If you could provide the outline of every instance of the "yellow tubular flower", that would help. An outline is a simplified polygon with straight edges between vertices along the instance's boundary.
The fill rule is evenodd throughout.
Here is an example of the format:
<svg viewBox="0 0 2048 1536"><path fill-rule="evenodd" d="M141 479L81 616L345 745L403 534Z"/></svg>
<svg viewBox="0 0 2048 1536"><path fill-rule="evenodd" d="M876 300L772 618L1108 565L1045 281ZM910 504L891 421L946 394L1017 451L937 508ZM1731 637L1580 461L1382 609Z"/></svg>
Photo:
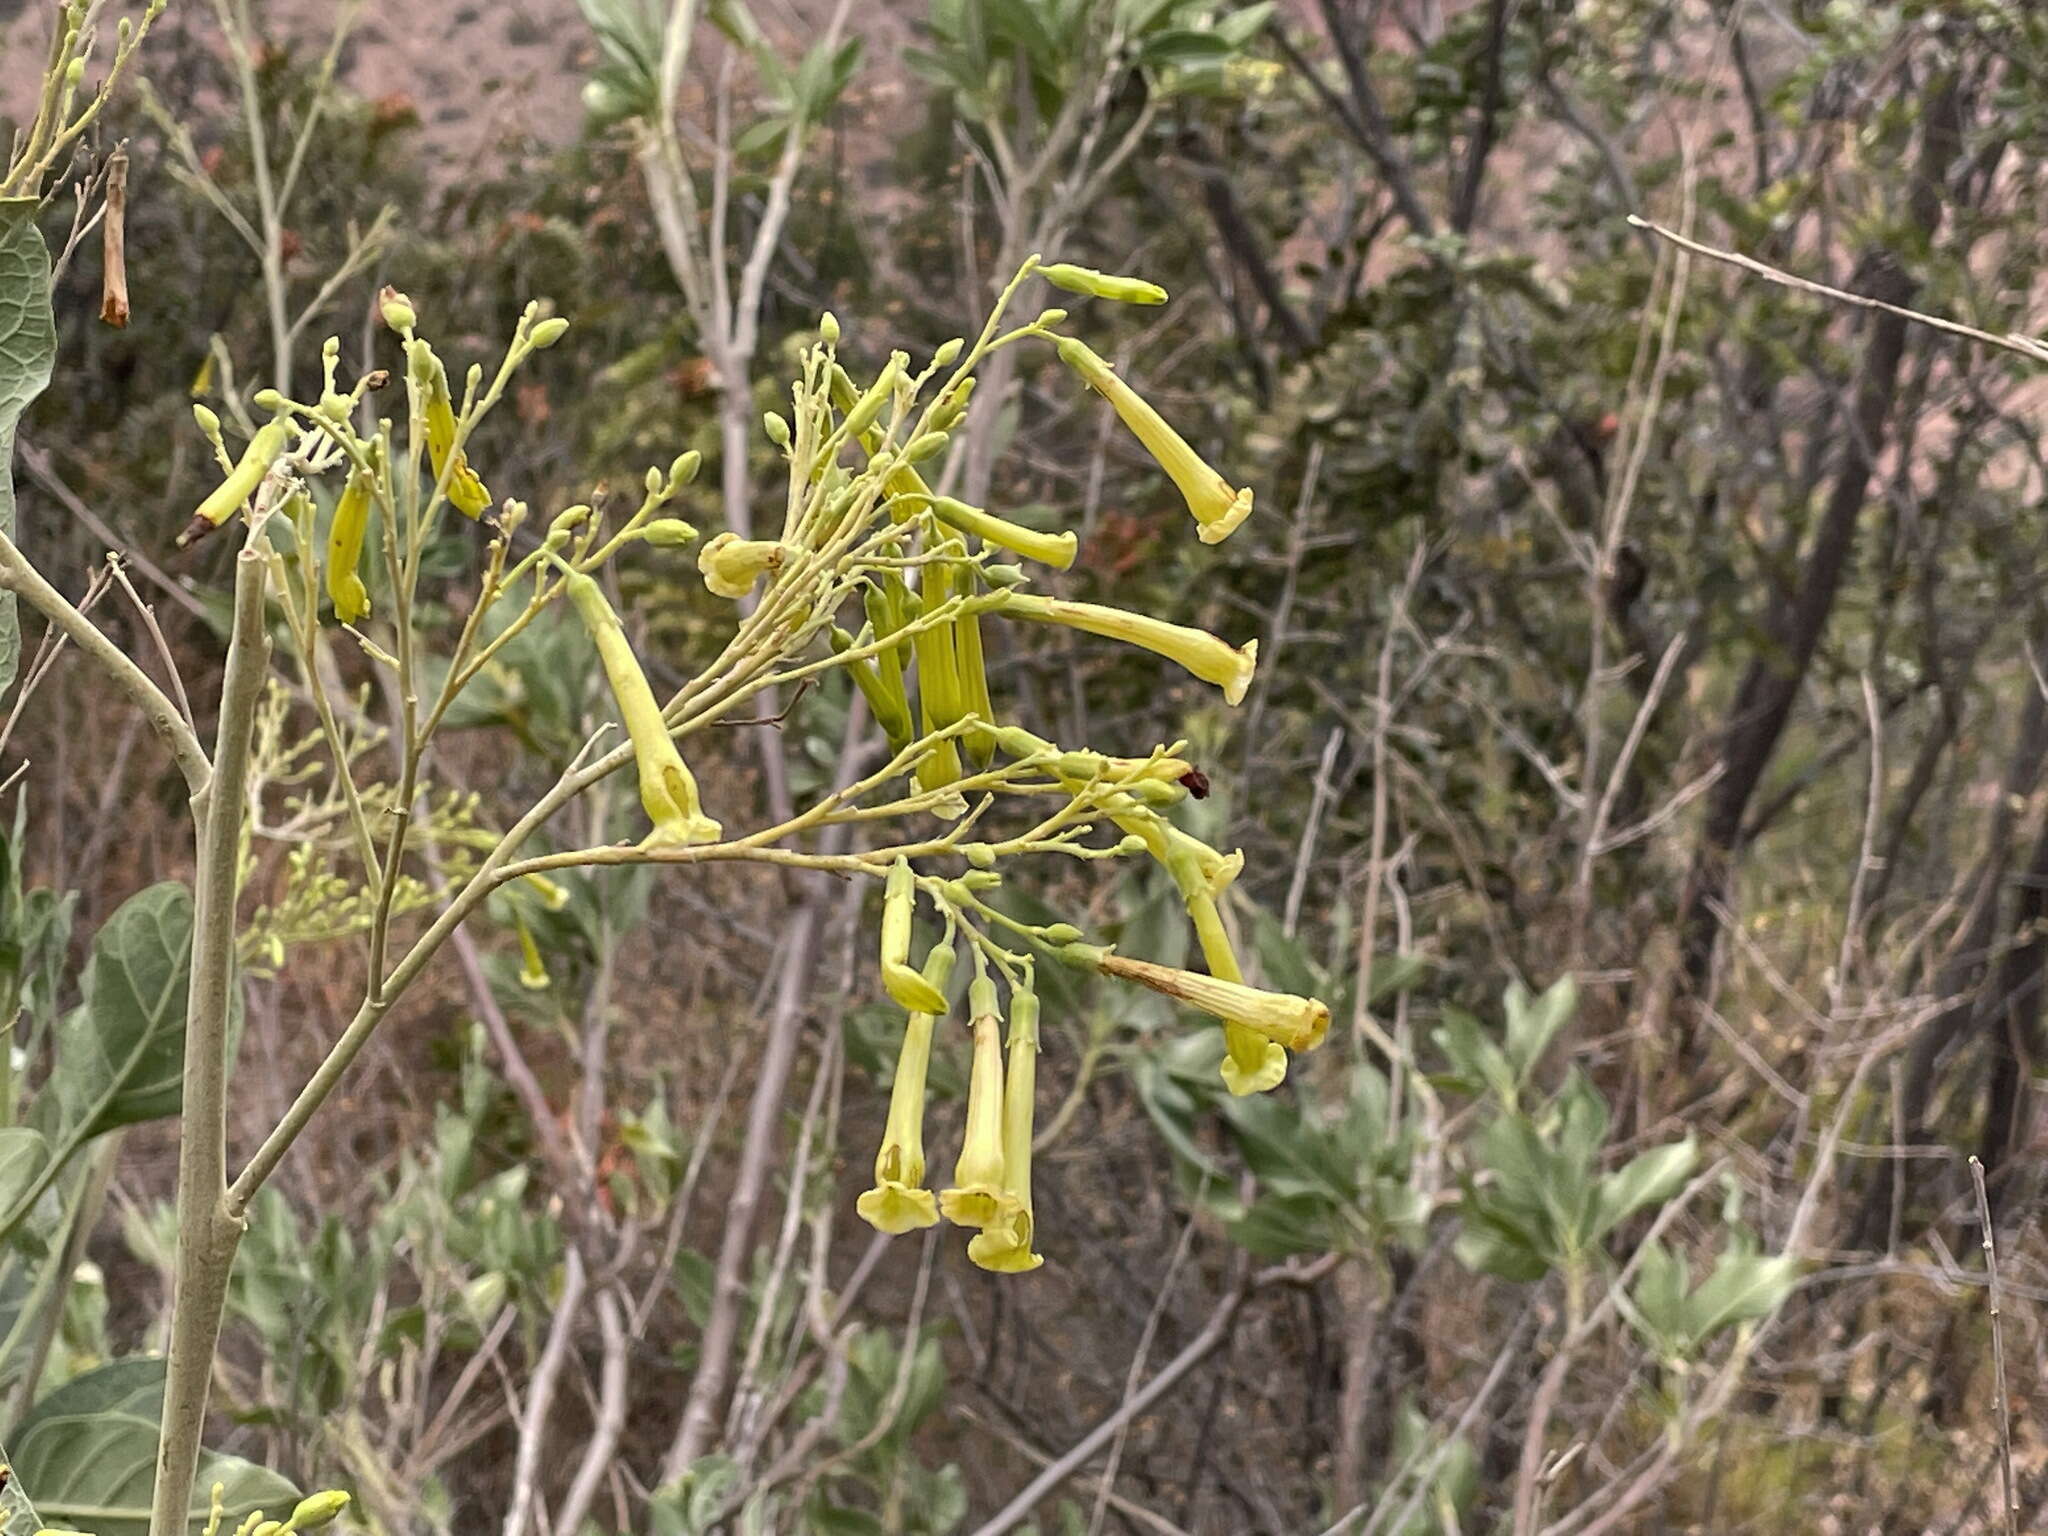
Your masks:
<svg viewBox="0 0 2048 1536"><path fill-rule="evenodd" d="M953 629L948 625L936 625L920 631L912 638L917 665L921 725L926 734L956 722L965 711L961 704ZM943 789L961 778L961 765L954 739L946 738L921 760L915 773L919 787L928 792ZM922 613L930 614L951 597L950 572L945 562L925 568Z"/></svg>
<svg viewBox="0 0 2048 1536"><path fill-rule="evenodd" d="M529 990L539 991L549 988L550 979L536 941L524 917L515 911L514 920L522 957L522 967L518 978L521 986Z"/></svg>
<svg viewBox="0 0 2048 1536"><path fill-rule="evenodd" d="M1043 1264L1042 1256L1033 1251L1034 1223L1031 1189L1031 1165L1035 1095L1035 1063L1038 1050L1038 998L1030 990L1012 990L1009 1032L1009 1054L1003 1088L1002 1142L1006 1204L968 1245L969 1259L983 1269L1006 1273L1027 1272Z"/></svg>
<svg viewBox="0 0 2048 1536"><path fill-rule="evenodd" d="M1061 337L1057 344L1060 357L1111 403L1121 419L1179 488L1199 526L1198 535L1203 543L1219 543L1244 522L1252 510L1253 490L1235 488L1196 454L1184 439L1099 356L1077 339Z"/></svg>
<svg viewBox="0 0 2048 1536"><path fill-rule="evenodd" d="M1078 537L1071 531L1049 534L1025 527L950 497L931 496L925 499L933 513L949 527L981 538L989 543L1060 570L1072 568L1078 549Z"/></svg>
<svg viewBox="0 0 2048 1536"><path fill-rule="evenodd" d="M1174 661L1194 676L1222 688L1227 704L1240 704L1256 671L1257 640L1236 649L1208 632L1108 606L1054 599L1027 593L1012 593L1002 610L1005 615L1060 625L1139 646Z"/></svg>
<svg viewBox="0 0 2048 1536"><path fill-rule="evenodd" d="M953 1186L939 1193L939 1207L949 1222L965 1227L984 1228L1009 1212L1012 1204L1004 1187L1005 1155L1003 1140L1004 1077L1000 1029L994 983L985 975L977 977L970 990L973 1037L973 1054L963 1146L955 1168Z"/></svg>
<svg viewBox="0 0 2048 1536"><path fill-rule="evenodd" d="M888 572L881 585L868 587L863 596L863 606L877 643L888 641L902 625L907 607L907 590L894 572ZM902 739L890 738L892 752L902 751L916 735L910 709L903 671L903 647L899 642L880 651L873 658L880 694L894 703L900 701Z"/></svg>
<svg viewBox="0 0 2048 1536"><path fill-rule="evenodd" d="M926 1172L922 1128L928 1071L937 1014L911 1010L897 1061L883 1142L874 1165L875 1187L863 1193L857 1200L857 1213L877 1230L893 1235L937 1224L938 1216L934 1195L923 1187ZM943 989L956 959L951 943L941 943L929 952L921 979L943 998Z"/></svg>
<svg viewBox="0 0 2048 1536"><path fill-rule="evenodd" d="M266 424L255 433L231 473L200 505L186 529L178 536L177 543L181 549L223 524L244 506L260 487L266 474L288 444L290 428L282 417Z"/></svg>
<svg viewBox="0 0 2048 1536"><path fill-rule="evenodd" d="M1194 857L1177 849L1167 865L1181 892L1211 976L1226 982L1242 984L1244 978L1218 906ZM1289 1062L1285 1047L1228 1016L1223 1021L1227 1050L1220 1069L1223 1080L1232 1096L1243 1096L1269 1090L1284 1080Z"/></svg>
<svg viewBox="0 0 2048 1536"><path fill-rule="evenodd" d="M731 600L744 599L763 575L772 576L781 570L789 554L788 546L775 541L742 539L730 529L713 537L700 551L697 564L707 587L714 595Z"/></svg>
<svg viewBox="0 0 2048 1536"><path fill-rule="evenodd" d="M642 846L685 846L715 841L723 831L719 823L702 812L696 782L676 747L660 709L624 631L595 580L579 572L568 577L567 591L596 644L635 753L643 806L655 827Z"/></svg>
<svg viewBox="0 0 2048 1536"><path fill-rule="evenodd" d="M544 874L534 873L522 877L528 886L541 900L544 907L551 912L558 912L567 906L571 896L568 889Z"/></svg>
<svg viewBox="0 0 2048 1536"><path fill-rule="evenodd" d="M873 717L884 733L892 753L902 751L915 738L907 698L903 689L900 668L895 669L893 679L871 659L847 661L844 666L863 696ZM835 653L842 655L855 648L856 639L842 628L834 625L829 632L829 641ZM893 650L881 654L894 658Z"/></svg>
<svg viewBox="0 0 2048 1536"><path fill-rule="evenodd" d="M962 615L953 625L955 661L964 711L975 716L991 727L994 721L994 711L987 680L978 615L971 612ZM978 769L986 769L993 759L996 743L991 729L973 729L964 738L967 755Z"/></svg>
<svg viewBox="0 0 2048 1536"><path fill-rule="evenodd" d="M880 961L885 988L893 1000L911 1012L941 1013L945 1009L945 996L907 962L915 907L915 875L907 859L899 856L890 870L886 883L880 942Z"/></svg>
<svg viewBox="0 0 2048 1536"><path fill-rule="evenodd" d="M371 498L372 476L361 468L351 471L330 523L325 578L336 622L347 624L355 622L370 612L370 601L359 570Z"/></svg>
<svg viewBox="0 0 2048 1536"><path fill-rule="evenodd" d="M1119 956L1108 950L1069 945L1061 953L1063 958L1103 974L1133 981L1222 1019L1229 1020L1295 1051L1313 1050L1326 1037L1330 1009L1320 1000L1264 991L1211 976Z"/></svg>
<svg viewBox="0 0 2048 1536"><path fill-rule="evenodd" d="M423 411L429 458L438 483L445 475L447 500L462 514L474 520L492 505L493 497L467 460L466 452L456 449L457 425L446 372L440 361L423 341L411 343L413 373L424 393Z"/></svg>

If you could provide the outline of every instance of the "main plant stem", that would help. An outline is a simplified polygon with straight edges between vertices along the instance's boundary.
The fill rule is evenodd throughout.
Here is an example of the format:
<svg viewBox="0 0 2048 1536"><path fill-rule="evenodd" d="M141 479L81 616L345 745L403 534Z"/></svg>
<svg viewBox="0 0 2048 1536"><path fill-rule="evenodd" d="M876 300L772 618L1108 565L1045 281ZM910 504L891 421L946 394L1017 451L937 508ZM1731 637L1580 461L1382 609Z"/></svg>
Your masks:
<svg viewBox="0 0 2048 1536"><path fill-rule="evenodd" d="M232 1266L243 1228L241 1209L230 1201L226 1177L226 1081L241 836L253 727L268 663L269 641L264 622L265 560L255 549L245 548L237 559L233 624L225 667L211 781L191 802L197 843L193 938L182 1083L180 1152L177 1186L177 1237L170 1344L150 1536L186 1536L214 1360Z"/></svg>

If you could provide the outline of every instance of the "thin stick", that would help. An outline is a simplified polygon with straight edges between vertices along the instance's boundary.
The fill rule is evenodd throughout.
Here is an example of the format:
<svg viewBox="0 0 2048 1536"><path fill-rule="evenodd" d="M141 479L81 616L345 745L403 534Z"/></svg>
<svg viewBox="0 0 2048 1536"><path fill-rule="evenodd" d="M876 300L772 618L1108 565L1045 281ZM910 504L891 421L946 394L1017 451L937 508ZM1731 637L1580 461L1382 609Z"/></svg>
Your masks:
<svg viewBox="0 0 2048 1536"><path fill-rule="evenodd" d="M2010 1414L2001 1328L2001 1293L1995 1253L1993 1225L1982 1162L1974 1155L1968 1158L1980 1222L1981 1238L1987 1274L1987 1290L1999 1432L2003 1525L2008 1536L2017 1536L2017 1500L2015 1492L2011 1456Z"/></svg>
<svg viewBox="0 0 2048 1536"><path fill-rule="evenodd" d="M1731 265L1776 284L1860 308L1880 311L1956 336L2024 356L2037 363L2048 363L2048 346L2018 332L1996 334L1930 314L1850 292L1798 276L1745 255L1701 244L1658 224L1631 214L1627 222L1696 254Z"/></svg>

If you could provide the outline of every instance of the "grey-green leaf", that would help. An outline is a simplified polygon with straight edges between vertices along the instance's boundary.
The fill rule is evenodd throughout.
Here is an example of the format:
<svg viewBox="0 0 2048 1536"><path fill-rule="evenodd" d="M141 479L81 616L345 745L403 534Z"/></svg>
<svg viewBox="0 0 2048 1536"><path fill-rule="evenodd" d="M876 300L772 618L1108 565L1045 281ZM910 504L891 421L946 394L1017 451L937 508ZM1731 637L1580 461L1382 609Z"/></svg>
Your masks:
<svg viewBox="0 0 2048 1536"><path fill-rule="evenodd" d="M23 410L49 383L54 362L55 330L50 298L50 270L47 251L35 222L36 198L0 199L0 533L12 539L16 523L12 465L16 427ZM19 625L14 594L0 591L0 697L9 690L16 674L20 648Z"/></svg>
<svg viewBox="0 0 2048 1536"><path fill-rule="evenodd" d="M99 1536L146 1536L155 1470L164 1368L161 1359L131 1358L112 1362L78 1378L40 1402L10 1441L13 1473L46 1523L89 1528ZM195 1483L190 1528L202 1530L209 1514L210 1491L215 1482L224 1485L224 1528L233 1529L245 1515L260 1508L282 1519L300 1499L299 1491L283 1477L235 1457L205 1453Z"/></svg>
<svg viewBox="0 0 2048 1536"><path fill-rule="evenodd" d="M1680 1190L1698 1162L1698 1147L1690 1133L1682 1140L1645 1152L1600 1181L1589 1240L1597 1240L1635 1211L1668 1200Z"/></svg>
<svg viewBox="0 0 2048 1536"><path fill-rule="evenodd" d="M1685 1318L1694 1340L1703 1341L1718 1329L1769 1316L1788 1296L1798 1280L1798 1260L1788 1255L1764 1256L1736 1251L1724 1254L1713 1271L1685 1303Z"/></svg>
<svg viewBox="0 0 2048 1536"><path fill-rule="evenodd" d="M191 895L184 885L166 881L137 892L105 922L95 937L83 979L84 1003L62 1022L56 1077L68 1124L84 1123L90 1136L179 1111L193 919Z"/></svg>
<svg viewBox="0 0 2048 1536"><path fill-rule="evenodd" d="M25 1127L12 1127L0 1130L0 1212L10 1211L31 1187L51 1156L48 1144L41 1132Z"/></svg>

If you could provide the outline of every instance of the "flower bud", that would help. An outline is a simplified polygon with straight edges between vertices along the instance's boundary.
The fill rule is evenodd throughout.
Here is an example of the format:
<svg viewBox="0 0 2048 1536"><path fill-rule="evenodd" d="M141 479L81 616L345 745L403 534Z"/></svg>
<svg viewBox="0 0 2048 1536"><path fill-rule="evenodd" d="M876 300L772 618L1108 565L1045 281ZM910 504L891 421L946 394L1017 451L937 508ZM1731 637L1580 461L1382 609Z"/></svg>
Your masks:
<svg viewBox="0 0 2048 1536"><path fill-rule="evenodd" d="M977 382L976 377L970 375L942 394L935 404L931 414L931 426L936 430L952 430L965 415Z"/></svg>
<svg viewBox="0 0 2048 1536"><path fill-rule="evenodd" d="M416 312L409 298L394 287L386 286L380 291L379 298L380 315L385 325L395 332L404 333L410 332L416 323Z"/></svg>
<svg viewBox="0 0 2048 1536"><path fill-rule="evenodd" d="M564 509L551 520L549 527L550 534L567 534L580 526L591 513L591 507L586 504L577 504Z"/></svg>
<svg viewBox="0 0 2048 1536"><path fill-rule="evenodd" d="M1052 744L1025 728L1013 725L997 727L993 733L999 749L1011 757L1021 759L1052 749Z"/></svg>
<svg viewBox="0 0 2048 1536"><path fill-rule="evenodd" d="M643 478L643 484L646 494L651 497L661 494L665 484L665 478L658 467L650 465Z"/></svg>
<svg viewBox="0 0 2048 1536"><path fill-rule="evenodd" d="M932 362L935 367L943 368L951 366L958 358L964 346L963 338L957 337L948 340L940 345L933 354Z"/></svg>
<svg viewBox="0 0 2048 1536"><path fill-rule="evenodd" d="M901 377L907 362L907 354L892 351L889 361L876 381L847 409L844 424L847 438L857 439L876 423L885 407L892 401L896 385Z"/></svg>
<svg viewBox="0 0 2048 1536"><path fill-rule="evenodd" d="M1071 924L1062 922L1049 925L1043 930L1043 937L1046 943L1054 945L1064 945L1076 943L1083 937L1082 930Z"/></svg>
<svg viewBox="0 0 2048 1536"><path fill-rule="evenodd" d="M907 465L921 462L934 456L944 450L949 439L946 431L930 431L912 439L903 449L900 456L900 462Z"/></svg>
<svg viewBox="0 0 2048 1536"><path fill-rule="evenodd" d="M673 518L660 518L649 521L641 531L640 536L645 542L658 548L678 548L686 546L698 537L698 530L684 520Z"/></svg>
<svg viewBox="0 0 2048 1536"><path fill-rule="evenodd" d="M535 350L545 350L556 344L566 332L570 323L566 317L557 316L540 321L530 333L531 344Z"/></svg>
<svg viewBox="0 0 2048 1536"><path fill-rule="evenodd" d="M971 866L979 870L993 869L997 861L996 853L992 846L984 842L960 844L959 851Z"/></svg>
<svg viewBox="0 0 2048 1536"><path fill-rule="evenodd" d="M1068 317L1068 311L1061 308L1048 308L1040 313L1033 323L1035 328L1045 329L1058 325Z"/></svg>
<svg viewBox="0 0 2048 1536"><path fill-rule="evenodd" d="M983 579L993 588L1008 589L1016 587L1026 582L1027 578L1022 566L1015 564L984 565L982 572Z"/></svg>
<svg viewBox="0 0 2048 1536"><path fill-rule="evenodd" d="M822 315L819 326L819 333L823 341L828 345L836 345L840 338L841 332L840 324L833 313L828 311Z"/></svg>
<svg viewBox="0 0 2048 1536"><path fill-rule="evenodd" d="M258 409L267 413L275 414L285 409L286 401L279 392L271 388L266 388L256 392L251 398L251 403Z"/></svg>
<svg viewBox="0 0 2048 1536"><path fill-rule="evenodd" d="M791 432L789 424L779 413L771 411L764 414L763 424L766 435L777 447L787 450L791 442Z"/></svg>
<svg viewBox="0 0 2048 1536"><path fill-rule="evenodd" d="M317 1528L333 1521L350 1504L350 1495L339 1490L325 1490L308 1496L295 1507L286 1528L293 1531L305 1531Z"/></svg>
<svg viewBox="0 0 2048 1536"><path fill-rule="evenodd" d="M195 401L192 408L195 421L203 436L211 443L218 444L221 440L221 423L217 414L203 403Z"/></svg>
<svg viewBox="0 0 2048 1536"><path fill-rule="evenodd" d="M1039 268L1038 273L1055 286L1070 292L1131 304L1157 305L1166 303L1169 295L1161 286L1139 279L1105 274L1095 270L1070 264L1061 263Z"/></svg>
<svg viewBox="0 0 2048 1536"><path fill-rule="evenodd" d="M696 477L702 464L702 454L694 449L678 456L672 463L669 470L669 483L672 490L690 484Z"/></svg>

